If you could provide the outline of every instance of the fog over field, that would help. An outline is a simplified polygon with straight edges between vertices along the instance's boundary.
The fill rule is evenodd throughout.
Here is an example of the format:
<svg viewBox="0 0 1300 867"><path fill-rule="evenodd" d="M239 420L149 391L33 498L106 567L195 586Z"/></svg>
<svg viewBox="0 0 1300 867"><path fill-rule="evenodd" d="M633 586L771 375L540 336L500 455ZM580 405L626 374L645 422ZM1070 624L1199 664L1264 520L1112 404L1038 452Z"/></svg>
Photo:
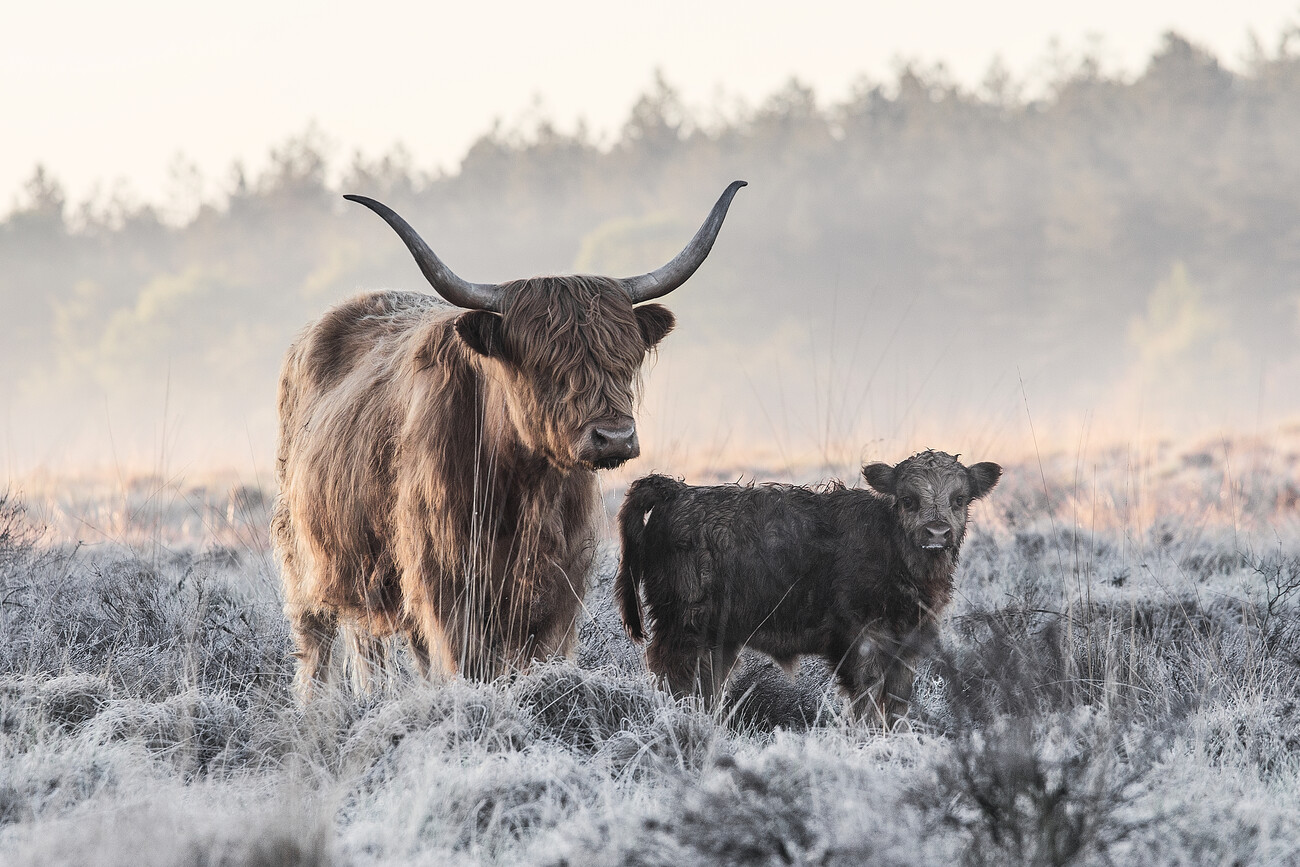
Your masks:
<svg viewBox="0 0 1300 867"><path fill-rule="evenodd" d="M754 460L771 467L903 454L918 445L1026 453L1037 439L1059 445L1222 430L1262 433L1300 413L1300 107L1300 56L1289 39L1259 51L1241 73L1177 35L1169 35L1139 74L1110 77L1091 56L1062 56L1040 99L1024 99L1029 84L993 74L978 91L956 85L939 68L907 67L891 80L864 83L846 101L823 102L795 80L757 105L699 117L683 106L670 80L652 82L613 142L558 129L544 117L485 131L454 172L430 173L396 149L378 158L336 153L326 130L312 128L274 147L268 168L250 176L234 166L217 196L163 205L116 200L68 201L55 176L38 167L0 228L4 457L12 475L67 466L237 470L265 480L273 438L275 378L282 352L298 328L333 302L369 288L427 286L396 236L372 214L340 198L347 191L383 199L410 220L451 267L475 282L572 271L631 275L655 268L680 249L729 180L747 179L710 258L695 278L669 299L680 323L648 373L642 428L650 466Z"/></svg>
<svg viewBox="0 0 1300 867"><path fill-rule="evenodd" d="M795 79L756 103L690 107L668 72L651 81L616 135L602 136L538 113L485 130L457 167L437 171L397 144L385 155L345 153L319 124L273 146L265 167L210 177L177 160L174 198L69 197L55 172L37 166L0 223L0 404L6 486L0 486L0 864L240 865L244 864L849 865L1298 864L1300 851L1300 28L1291 27L1232 64L1173 32L1137 71L1113 72L1096 54L1057 51L1038 78L1020 80L995 63L979 87L920 63L826 100ZM270 538L277 368L294 334L333 303L373 287L428 289L404 245L380 219L341 195L370 195L403 214L455 272L474 282L573 272L629 276L658 267L679 251L730 180L745 179L709 258L690 281L663 300L679 321L645 369L640 458L599 477L607 515L574 655L490 681L421 682L400 640L372 694L331 686L305 707L294 694L292 644ZM661 691L623 630L610 594L619 554L612 519L631 480L656 469L699 483L773 479L858 485L863 460L897 461L928 446L1005 466L1002 482L974 506L939 649L920 666L907 726L893 733L847 718L826 665L806 657L793 675L747 652L716 711Z"/></svg>

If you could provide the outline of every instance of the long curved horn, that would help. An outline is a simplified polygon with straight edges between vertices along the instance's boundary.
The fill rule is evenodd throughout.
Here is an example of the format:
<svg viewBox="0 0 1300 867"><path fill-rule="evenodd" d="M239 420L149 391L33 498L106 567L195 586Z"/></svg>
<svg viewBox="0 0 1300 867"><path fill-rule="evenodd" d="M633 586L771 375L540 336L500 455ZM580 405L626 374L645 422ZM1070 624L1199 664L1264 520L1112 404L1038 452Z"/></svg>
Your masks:
<svg viewBox="0 0 1300 867"><path fill-rule="evenodd" d="M461 308L501 312L502 288L499 284L471 283L460 278L443 263L420 236L402 217L382 203L364 196L354 195L344 195L345 199L362 204L380 216L394 229L413 255L421 271L437 293L447 301Z"/></svg>
<svg viewBox="0 0 1300 867"><path fill-rule="evenodd" d="M710 252L732 200L739 189L748 184L744 181L736 180L727 187L696 234L683 250L672 260L657 270L639 276L623 279L621 283L635 304L657 298L667 294L680 286L697 270Z"/></svg>

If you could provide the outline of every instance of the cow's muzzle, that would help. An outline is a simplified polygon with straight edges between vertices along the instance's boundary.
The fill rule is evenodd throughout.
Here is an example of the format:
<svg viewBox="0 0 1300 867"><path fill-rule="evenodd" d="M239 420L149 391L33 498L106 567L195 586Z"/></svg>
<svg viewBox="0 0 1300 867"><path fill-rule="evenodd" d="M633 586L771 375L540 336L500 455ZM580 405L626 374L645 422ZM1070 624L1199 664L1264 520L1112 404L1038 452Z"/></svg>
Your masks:
<svg viewBox="0 0 1300 867"><path fill-rule="evenodd" d="M927 550L939 550L951 547L953 543L953 532L951 527L944 522L932 521L919 528L916 533L918 546Z"/></svg>
<svg viewBox="0 0 1300 867"><path fill-rule="evenodd" d="M640 450L635 423L630 417L599 421L588 424L583 430L578 451L578 459L598 469L611 469L619 466L625 462L639 456Z"/></svg>

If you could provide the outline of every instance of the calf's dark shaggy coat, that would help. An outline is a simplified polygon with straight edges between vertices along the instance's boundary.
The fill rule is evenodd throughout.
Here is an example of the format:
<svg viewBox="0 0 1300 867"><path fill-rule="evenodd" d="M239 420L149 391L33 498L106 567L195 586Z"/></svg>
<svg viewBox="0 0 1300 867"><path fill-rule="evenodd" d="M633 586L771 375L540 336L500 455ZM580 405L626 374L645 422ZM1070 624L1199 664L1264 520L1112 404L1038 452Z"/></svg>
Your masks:
<svg viewBox="0 0 1300 867"><path fill-rule="evenodd" d="M644 640L640 594L644 594L652 635L647 650L647 664L678 695L698 689L708 703L720 691L742 647L760 650L790 669L802 654L819 654L832 665L856 717L873 707L888 727L905 714L912 690L914 664L937 637L939 617L951 598L954 572L967 525L969 503L987 494L999 480L1002 468L992 462L964 466L947 453L926 451L892 466L880 462L863 467L864 478L874 490L849 489L836 482L821 490L785 485L693 487L659 474L642 478L631 486L619 514L623 551L616 587L626 629L633 640Z"/></svg>

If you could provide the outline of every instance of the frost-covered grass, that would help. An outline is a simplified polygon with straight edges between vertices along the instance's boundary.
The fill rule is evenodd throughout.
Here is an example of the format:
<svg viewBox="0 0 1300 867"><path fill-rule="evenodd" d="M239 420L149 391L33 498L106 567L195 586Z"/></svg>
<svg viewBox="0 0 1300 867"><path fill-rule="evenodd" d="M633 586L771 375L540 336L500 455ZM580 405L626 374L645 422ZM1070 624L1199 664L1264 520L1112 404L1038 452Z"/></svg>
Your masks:
<svg viewBox="0 0 1300 867"><path fill-rule="evenodd" d="M334 690L304 709L291 696L290 644L265 543L265 498L248 489L185 488L155 480L100 498L75 492L0 502L0 862L19 864L863 864L1300 863L1300 468L1296 455L1235 445L1233 450L1109 457L1085 474L1067 457L1015 466L975 515L940 653L921 669L909 731L886 734L845 722L823 666L807 660L793 680L760 658L746 658L723 708L711 715L656 690L608 602L617 551L605 550L576 660L552 662L495 683L419 684L402 665L374 696Z"/></svg>

